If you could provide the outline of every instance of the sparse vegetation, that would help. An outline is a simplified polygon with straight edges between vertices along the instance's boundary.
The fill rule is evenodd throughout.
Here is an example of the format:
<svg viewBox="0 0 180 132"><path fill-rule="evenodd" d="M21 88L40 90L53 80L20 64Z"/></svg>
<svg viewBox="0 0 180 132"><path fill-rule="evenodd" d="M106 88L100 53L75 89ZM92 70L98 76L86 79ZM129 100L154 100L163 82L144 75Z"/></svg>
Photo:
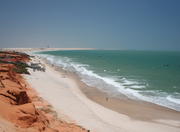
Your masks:
<svg viewBox="0 0 180 132"><path fill-rule="evenodd" d="M26 68L22 67L17 67L19 68L14 68L13 71L20 74L30 74Z"/></svg>
<svg viewBox="0 0 180 132"><path fill-rule="evenodd" d="M15 63L16 68L13 69L14 71L20 74L30 74L27 69L28 65L26 63L18 62L19 63Z"/></svg>

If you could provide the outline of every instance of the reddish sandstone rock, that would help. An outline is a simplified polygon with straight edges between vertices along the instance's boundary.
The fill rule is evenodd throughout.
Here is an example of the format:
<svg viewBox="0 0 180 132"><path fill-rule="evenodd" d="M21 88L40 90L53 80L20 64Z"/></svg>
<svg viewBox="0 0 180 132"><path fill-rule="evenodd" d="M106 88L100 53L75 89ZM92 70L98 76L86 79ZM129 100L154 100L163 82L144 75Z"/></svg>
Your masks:
<svg viewBox="0 0 180 132"><path fill-rule="evenodd" d="M21 93L20 91L18 95L16 95L17 104L19 105L27 103L31 102L30 101L30 100L26 92L27 91L21 91Z"/></svg>
<svg viewBox="0 0 180 132"><path fill-rule="evenodd" d="M29 103L31 102L30 99L27 94L26 91L11 89L6 92L8 93L16 98L16 102L18 106L19 105Z"/></svg>
<svg viewBox="0 0 180 132"><path fill-rule="evenodd" d="M23 128L35 127L35 128L39 129L39 131L45 130L49 123L48 119L44 116L41 112L37 111L33 103L29 103L25 104L16 106L14 106L14 111L15 112L11 113L10 121L11 120L17 125Z"/></svg>
<svg viewBox="0 0 180 132"><path fill-rule="evenodd" d="M8 103L9 102L11 104L18 105L27 104L25 103L30 103L31 101L26 92L27 91L20 90L13 88L3 88L5 89L1 89L0 92L0 99L2 99L6 102Z"/></svg>

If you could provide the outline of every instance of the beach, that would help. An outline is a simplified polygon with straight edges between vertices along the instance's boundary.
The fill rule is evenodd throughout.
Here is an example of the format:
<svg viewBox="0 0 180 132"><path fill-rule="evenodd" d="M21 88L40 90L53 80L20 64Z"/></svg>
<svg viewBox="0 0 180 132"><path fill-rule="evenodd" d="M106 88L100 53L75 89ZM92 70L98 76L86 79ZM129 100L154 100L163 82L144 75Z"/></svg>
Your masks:
<svg viewBox="0 0 180 132"><path fill-rule="evenodd" d="M148 0L134 1L136 0L109 0L105 1L91 0L18 0L2 0L0 3L0 72L0 132L180 132L180 23L180 0L168 0L164 1Z"/></svg>
<svg viewBox="0 0 180 132"><path fill-rule="evenodd" d="M129 132L145 132L143 131L152 132L150 131L159 132L179 132L180 128L180 114L178 111L170 109L166 107L143 101L138 101L130 99L123 95L118 98L111 96L107 93L94 87L89 86L81 80L77 74L63 69L60 67L52 64L47 60L35 54L32 54L32 51L43 51L40 49L31 50L27 49L17 49L20 53L25 52L30 55L31 60L27 60L27 64L32 66L38 64L39 68L28 68L29 74L18 74L10 71L9 75L15 74L15 80L19 81L8 80L3 71L0 75L5 79L1 80L4 88L0 91L3 96L0 96L0 106L4 108L0 110L0 130L9 132L14 131L22 132L26 131L33 132L45 131L49 132L60 131L66 132L70 131L77 132ZM6 96L20 99L15 101L10 98L6 98ZM21 96L21 92L25 93L25 95ZM8 64L0 66L2 68L7 65ZM52 49L42 49L48 51ZM8 81L13 81L10 83L5 83ZM22 60L19 56L17 59ZM12 85L16 87L12 89ZM25 120L18 120L22 118ZM20 54L18 53L12 53L15 54ZM4 71L5 69L0 69Z"/></svg>
<svg viewBox="0 0 180 132"><path fill-rule="evenodd" d="M56 67L53 67L38 57L38 61L44 64L46 68L46 72L36 72L30 71L32 76L27 76L25 77L32 87L36 89L40 96L49 102L53 106L55 110L58 114L58 117L63 119L69 122L73 122L78 124L90 130L100 132L112 131L116 132L123 131L158 131L170 131L175 132L180 130L180 116L179 112L163 107L149 103L139 102L135 102L130 100L124 99L118 100L115 98L107 98L106 93L99 92L95 87L88 90L88 86L84 84L76 77L74 75Z"/></svg>

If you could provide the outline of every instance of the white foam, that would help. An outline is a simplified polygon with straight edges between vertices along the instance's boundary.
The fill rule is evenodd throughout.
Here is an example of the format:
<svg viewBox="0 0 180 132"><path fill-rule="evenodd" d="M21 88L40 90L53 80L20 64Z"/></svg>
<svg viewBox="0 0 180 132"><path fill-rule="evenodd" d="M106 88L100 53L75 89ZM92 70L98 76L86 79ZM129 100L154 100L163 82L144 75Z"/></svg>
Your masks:
<svg viewBox="0 0 180 132"><path fill-rule="evenodd" d="M136 89L142 89L146 87L142 85L133 85L129 87Z"/></svg>
<svg viewBox="0 0 180 132"><path fill-rule="evenodd" d="M156 91L147 91L145 92L149 94L144 94L140 93L143 91L138 91L138 89L142 89L146 87L149 84L140 84L139 82L126 79L125 77L121 78L122 83L115 81L119 79L111 77L103 77L95 73L91 70L87 69L89 66L85 64L80 64L76 62L75 62L69 58L65 57L56 56L41 54L40 56L47 59L51 64L56 64L54 65L61 66L63 69L68 70L77 73L87 85L94 86L103 90L108 89L109 89L109 91L113 90L112 88L116 89L116 91L117 91L128 96L129 98L142 100L160 105L174 109L180 111L180 106L176 104L180 104L180 99L173 98L170 96L167 97L167 95ZM151 94L148 93L152 93L152 97Z"/></svg>
<svg viewBox="0 0 180 132"><path fill-rule="evenodd" d="M168 100L172 102L178 104L180 104L180 99L174 98L173 97L169 95L168 97L167 95L167 100Z"/></svg>

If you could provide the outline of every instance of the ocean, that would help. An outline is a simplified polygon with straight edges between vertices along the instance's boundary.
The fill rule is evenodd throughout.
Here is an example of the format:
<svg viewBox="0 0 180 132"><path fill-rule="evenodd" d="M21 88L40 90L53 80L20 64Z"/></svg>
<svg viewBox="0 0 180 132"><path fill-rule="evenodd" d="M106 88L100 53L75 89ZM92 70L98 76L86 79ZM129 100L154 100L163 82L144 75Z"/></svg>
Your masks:
<svg viewBox="0 0 180 132"><path fill-rule="evenodd" d="M77 74L81 79L86 84L97 88L108 93L113 96L117 96L117 97L121 94L125 95L129 98L136 100L141 100L153 103L170 108L175 110L180 111L180 52L170 51L140 51L106 50L65 50L63 51L51 51L41 52L35 53L42 57L46 58L49 62L64 69Z"/></svg>

